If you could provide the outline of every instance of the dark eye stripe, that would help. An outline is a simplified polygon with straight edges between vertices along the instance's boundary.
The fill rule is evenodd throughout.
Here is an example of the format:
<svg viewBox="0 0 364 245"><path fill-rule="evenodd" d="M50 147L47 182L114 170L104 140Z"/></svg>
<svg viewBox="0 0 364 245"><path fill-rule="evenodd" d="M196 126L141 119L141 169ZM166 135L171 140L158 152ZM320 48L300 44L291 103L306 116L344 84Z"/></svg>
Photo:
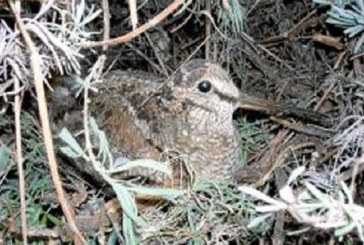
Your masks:
<svg viewBox="0 0 364 245"><path fill-rule="evenodd" d="M227 95L222 93L217 90L215 90L214 93L215 93L223 100L231 102L236 102L237 100L237 98L230 96Z"/></svg>

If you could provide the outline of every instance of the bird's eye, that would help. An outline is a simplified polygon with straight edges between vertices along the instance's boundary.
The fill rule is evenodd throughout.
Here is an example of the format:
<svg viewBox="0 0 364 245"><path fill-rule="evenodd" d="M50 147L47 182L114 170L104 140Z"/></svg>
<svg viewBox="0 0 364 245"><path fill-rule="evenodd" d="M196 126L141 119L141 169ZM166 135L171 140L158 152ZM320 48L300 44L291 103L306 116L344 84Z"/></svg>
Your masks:
<svg viewBox="0 0 364 245"><path fill-rule="evenodd" d="M206 80L202 80L204 81L200 81L199 85L198 83L198 88L200 92L204 93L208 93L211 89L212 88L212 84L208 81Z"/></svg>

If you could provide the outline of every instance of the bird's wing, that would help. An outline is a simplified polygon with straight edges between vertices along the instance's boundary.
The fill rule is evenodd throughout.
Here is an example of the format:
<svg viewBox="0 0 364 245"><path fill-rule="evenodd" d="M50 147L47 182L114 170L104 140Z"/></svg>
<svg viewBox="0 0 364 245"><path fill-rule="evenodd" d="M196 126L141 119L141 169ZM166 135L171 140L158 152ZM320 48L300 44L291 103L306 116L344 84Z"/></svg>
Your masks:
<svg viewBox="0 0 364 245"><path fill-rule="evenodd" d="M160 78L147 73L124 71L115 70L106 75L103 83L98 86L99 92L92 100L91 107L92 113L97 119L100 126L105 129L111 144L115 150L122 153L130 158L149 158L157 160L162 158L162 153L173 144L173 133L180 108L180 104L176 102L172 95L172 86L167 79ZM151 176L152 174L146 170L140 169L135 169L134 173L128 175L145 176ZM173 167L173 173L180 172ZM168 183L163 180L163 184Z"/></svg>
<svg viewBox="0 0 364 245"><path fill-rule="evenodd" d="M148 156L148 152L155 152L148 148L155 148L154 145L160 142L154 142L153 132L157 129L156 124L164 114L163 110L168 110L164 106L160 97L164 79L147 73L132 71L127 71L115 70L107 74L104 78L104 82L98 86L99 91L92 99L92 110L102 127L106 129L111 141L111 144L120 150L135 157L155 157L154 154Z"/></svg>

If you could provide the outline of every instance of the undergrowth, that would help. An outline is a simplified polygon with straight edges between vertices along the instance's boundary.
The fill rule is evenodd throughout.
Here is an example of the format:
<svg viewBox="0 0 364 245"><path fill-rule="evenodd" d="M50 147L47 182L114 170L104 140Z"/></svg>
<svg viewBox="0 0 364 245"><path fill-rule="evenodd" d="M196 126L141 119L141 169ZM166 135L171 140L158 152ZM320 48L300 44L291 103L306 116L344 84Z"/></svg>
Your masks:
<svg viewBox="0 0 364 245"><path fill-rule="evenodd" d="M31 231L34 231L39 229L52 228L62 225L62 219L51 212L57 209L57 205L53 206L53 201L55 197L53 187L50 179L48 167L45 161L45 154L43 142L34 123L34 117L28 113L24 112L21 118L24 140L22 141L24 152L24 164L25 180L27 191L27 223ZM12 162L14 161L9 150L10 145L1 145L0 152L0 164L1 168L0 175L2 177L0 195L0 233L2 238L10 244L15 244L20 241L16 237L9 234L20 234L20 220L19 211L20 207L18 179L15 166Z"/></svg>

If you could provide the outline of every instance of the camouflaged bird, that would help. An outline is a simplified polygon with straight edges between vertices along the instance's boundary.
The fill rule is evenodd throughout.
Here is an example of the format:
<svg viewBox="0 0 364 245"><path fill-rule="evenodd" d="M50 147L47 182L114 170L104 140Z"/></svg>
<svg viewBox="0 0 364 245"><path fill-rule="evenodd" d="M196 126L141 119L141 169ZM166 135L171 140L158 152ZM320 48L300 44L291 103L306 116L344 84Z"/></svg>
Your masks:
<svg viewBox="0 0 364 245"><path fill-rule="evenodd" d="M104 82L97 86L99 92L91 98L90 109L91 116L96 117L99 126L105 130L114 151L119 152L130 159L147 158L160 160L165 152L174 152L183 163L172 165L173 173L172 180L164 180L164 185L171 186L179 185L186 180L186 172L192 172L195 180L205 179L228 182L235 182L235 177L243 168L240 158L241 153L239 133L233 122L233 113L238 107L262 111L269 114L291 114L321 120L321 115L301 109L276 104L255 98L241 92L235 85L227 72L220 66L204 60L192 60L183 65L170 77L166 79L138 71L125 71L117 70L109 72L103 78ZM131 175L140 176L153 175L145 169L138 169Z"/></svg>
<svg viewBox="0 0 364 245"><path fill-rule="evenodd" d="M201 60L193 60L183 66L167 80L152 76L148 73L136 72L115 71L111 72L104 77L105 82L99 87L100 92L108 96L98 96L92 104L92 110L97 112L97 117L101 127L105 128L113 146L131 158L144 158L161 159L161 152L175 152L184 162L184 166L174 166L174 178L179 178L187 168L193 173L195 179L208 179L218 181L233 181L233 174L241 169L240 154L240 137L233 123L232 114L239 105L240 91L233 83L229 76L220 66ZM180 181L175 179L174 183Z"/></svg>

